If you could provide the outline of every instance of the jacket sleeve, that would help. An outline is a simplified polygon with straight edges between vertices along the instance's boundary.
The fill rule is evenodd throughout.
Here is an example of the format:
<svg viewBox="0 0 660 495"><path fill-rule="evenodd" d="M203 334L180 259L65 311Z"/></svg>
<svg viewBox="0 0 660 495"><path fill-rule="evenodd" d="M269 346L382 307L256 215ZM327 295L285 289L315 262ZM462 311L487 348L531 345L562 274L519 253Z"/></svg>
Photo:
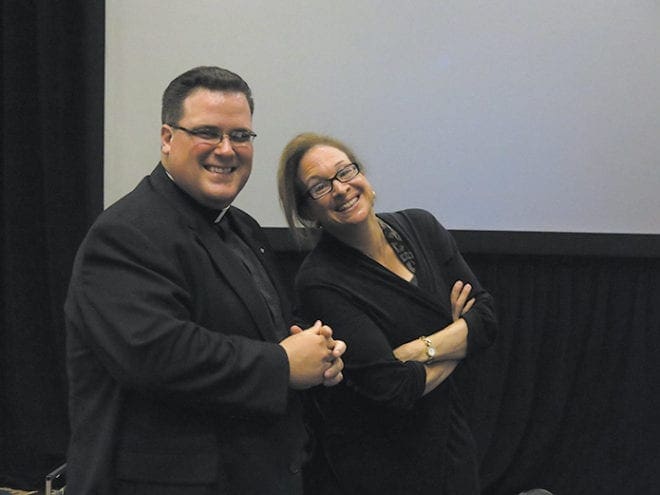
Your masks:
<svg viewBox="0 0 660 495"><path fill-rule="evenodd" d="M279 345L245 337L222 329L237 323L228 317L227 322L217 321L217 328L209 329L199 324L193 299L199 296L182 270L175 254L162 252L144 233L127 222L105 222L100 226L93 227L78 253L65 307L65 312L70 334L70 366L93 373L108 373L125 388L164 399L180 400L206 407L218 407L240 413L277 414L285 411L288 392L289 367L285 352Z"/></svg>
<svg viewBox="0 0 660 495"><path fill-rule="evenodd" d="M329 285L315 284L308 286L301 284L298 288L298 294L304 315L310 320L319 319L333 328L333 336L346 342L347 349L343 357L346 385L367 398L392 408L405 410L410 409L423 394L426 380L426 373L423 364L418 362L400 362L394 356L390 345L382 330L342 292Z"/></svg>
<svg viewBox="0 0 660 495"><path fill-rule="evenodd" d="M431 214L427 213L427 219L430 224L427 231L432 234L432 244L435 252L443 253L439 268L447 282L449 290L458 279L472 286L471 297L476 298L473 307L463 317L468 326L467 349L468 355L490 346L496 338L498 326L493 298L482 286L461 254L453 237Z"/></svg>

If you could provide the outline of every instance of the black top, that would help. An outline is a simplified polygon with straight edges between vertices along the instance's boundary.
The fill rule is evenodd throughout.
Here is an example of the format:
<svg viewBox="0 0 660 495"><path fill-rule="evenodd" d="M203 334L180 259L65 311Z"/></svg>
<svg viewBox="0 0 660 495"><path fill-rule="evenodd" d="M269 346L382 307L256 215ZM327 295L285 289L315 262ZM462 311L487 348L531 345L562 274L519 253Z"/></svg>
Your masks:
<svg viewBox="0 0 660 495"><path fill-rule="evenodd" d="M417 285L410 284L371 259L326 233L303 263L296 281L296 289L303 315L310 319L318 318L332 327L336 338L346 341L348 349L343 357L346 365L344 382L336 387L318 389L316 399L322 418L319 436L329 462L345 493L417 493L427 489L432 493L479 493L474 443L463 414L460 397L451 377L426 396L422 396L425 386L425 366L418 362L400 362L393 357L392 349L422 335L428 335L452 323L450 292L456 279L471 283L476 303L464 317L468 325L468 355L492 343L497 330L492 298L481 286L459 253L451 236L429 213L420 209L378 215L402 236L415 257Z"/></svg>

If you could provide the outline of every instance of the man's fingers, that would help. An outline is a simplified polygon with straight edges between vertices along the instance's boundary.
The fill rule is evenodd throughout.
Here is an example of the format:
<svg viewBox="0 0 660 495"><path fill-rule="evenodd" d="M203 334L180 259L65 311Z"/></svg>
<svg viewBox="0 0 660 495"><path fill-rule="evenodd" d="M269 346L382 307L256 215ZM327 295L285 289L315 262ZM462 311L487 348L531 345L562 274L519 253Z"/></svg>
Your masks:
<svg viewBox="0 0 660 495"><path fill-rule="evenodd" d="M323 385L327 387L334 386L340 383L343 379L343 375L341 372L331 379L328 380L324 380Z"/></svg>
<svg viewBox="0 0 660 495"><path fill-rule="evenodd" d="M332 351L332 355L334 358L338 358L342 355L343 355L347 348L347 347L344 341L338 340L334 340L334 346Z"/></svg>
<svg viewBox="0 0 660 495"><path fill-rule="evenodd" d="M343 379L343 375L342 371L344 367L343 361L339 358L332 362L331 366L324 372L324 377L323 384L326 386L332 386L337 384Z"/></svg>
<svg viewBox="0 0 660 495"><path fill-rule="evenodd" d="M290 331L291 335L297 334L303 331L303 330L300 326L296 325L292 325L290 328Z"/></svg>

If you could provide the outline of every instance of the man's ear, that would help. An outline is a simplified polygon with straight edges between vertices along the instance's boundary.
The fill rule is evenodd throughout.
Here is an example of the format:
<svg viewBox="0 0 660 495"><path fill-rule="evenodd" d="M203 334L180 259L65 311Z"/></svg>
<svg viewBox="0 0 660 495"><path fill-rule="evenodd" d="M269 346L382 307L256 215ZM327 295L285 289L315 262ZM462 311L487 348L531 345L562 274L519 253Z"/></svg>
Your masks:
<svg viewBox="0 0 660 495"><path fill-rule="evenodd" d="M171 127L165 124L161 125L161 153L167 155L170 151L171 143L173 136L173 132Z"/></svg>

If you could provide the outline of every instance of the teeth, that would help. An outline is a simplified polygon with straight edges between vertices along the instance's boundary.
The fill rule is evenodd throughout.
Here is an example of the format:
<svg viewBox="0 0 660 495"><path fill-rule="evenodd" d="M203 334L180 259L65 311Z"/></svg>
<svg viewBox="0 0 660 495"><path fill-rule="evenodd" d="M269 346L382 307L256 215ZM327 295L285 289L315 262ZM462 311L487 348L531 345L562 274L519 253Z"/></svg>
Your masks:
<svg viewBox="0 0 660 495"><path fill-rule="evenodd" d="M358 198L359 197L356 197L351 200L341 205L336 209L339 211L345 211L345 210L350 208L351 207L357 202Z"/></svg>
<svg viewBox="0 0 660 495"><path fill-rule="evenodd" d="M231 172L232 171L232 167L223 167L207 166L206 168L210 171L216 173L223 174L227 174Z"/></svg>

